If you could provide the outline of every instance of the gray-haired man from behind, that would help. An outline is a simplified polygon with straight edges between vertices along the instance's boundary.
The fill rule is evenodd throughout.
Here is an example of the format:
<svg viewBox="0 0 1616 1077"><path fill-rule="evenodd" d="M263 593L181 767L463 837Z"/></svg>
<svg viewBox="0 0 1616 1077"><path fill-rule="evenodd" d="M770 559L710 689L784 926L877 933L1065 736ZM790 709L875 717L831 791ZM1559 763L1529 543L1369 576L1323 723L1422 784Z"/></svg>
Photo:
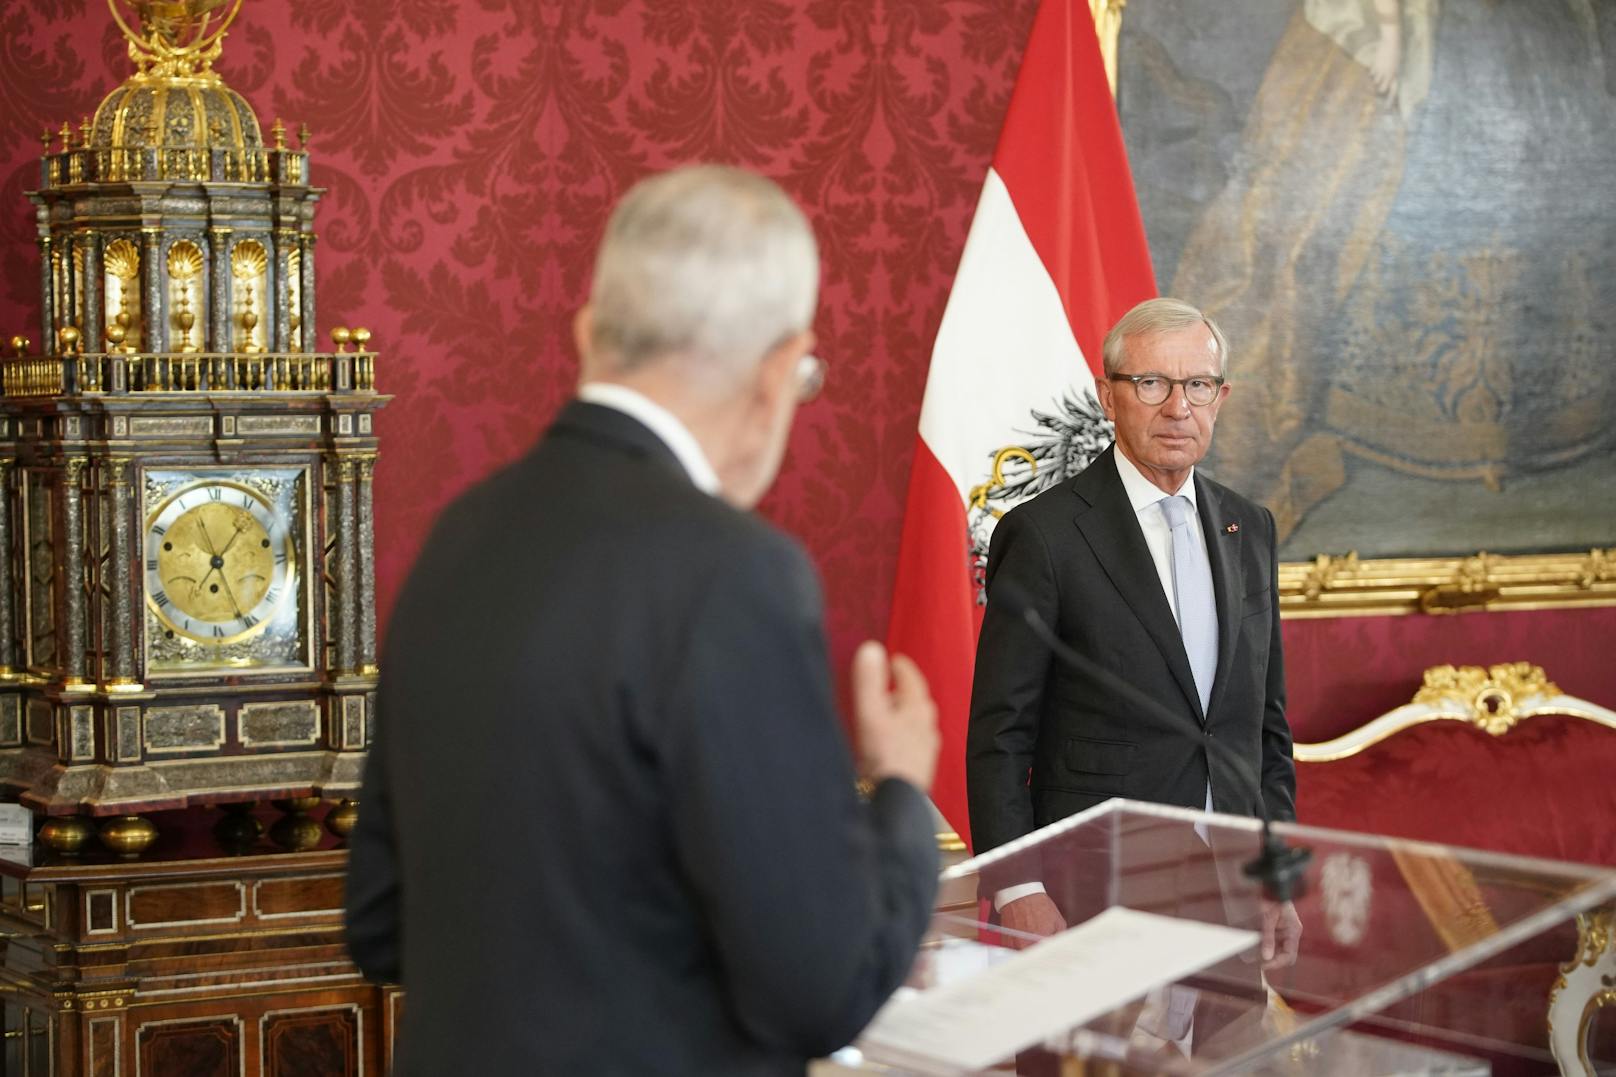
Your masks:
<svg viewBox="0 0 1616 1077"><path fill-rule="evenodd" d="M370 753L350 869L347 936L355 960L371 978L402 982L407 992L395 1072L572 1073L801 1074L806 1060L848 1043L905 975L930 914L937 865L928 789L937 751L934 707L916 667L868 642L854 658L853 690L863 773L877 783L867 804L854 794L855 767L834 711L817 579L798 545L748 511L776 477L797 405L816 391L825 369L810 353L819 261L807 220L775 184L732 168L700 166L653 177L636 186L614 211L599 251L590 301L574 322L583 375L579 392L527 457L479 485L445 511L401 595L389 629L377 737Z"/></svg>

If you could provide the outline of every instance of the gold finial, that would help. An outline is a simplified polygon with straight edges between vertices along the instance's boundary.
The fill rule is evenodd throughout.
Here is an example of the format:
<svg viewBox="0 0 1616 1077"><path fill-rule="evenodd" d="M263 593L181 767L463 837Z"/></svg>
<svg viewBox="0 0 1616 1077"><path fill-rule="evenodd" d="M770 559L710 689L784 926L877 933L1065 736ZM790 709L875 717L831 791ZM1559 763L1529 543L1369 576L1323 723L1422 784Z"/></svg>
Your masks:
<svg viewBox="0 0 1616 1077"><path fill-rule="evenodd" d="M286 129L281 119L277 117L272 126L271 130L274 146L278 150L284 150L287 148L286 141Z"/></svg>
<svg viewBox="0 0 1616 1077"><path fill-rule="evenodd" d="M54 136L48 128L42 131L40 139L44 153L48 155L50 151L50 144Z"/></svg>
<svg viewBox="0 0 1616 1077"><path fill-rule="evenodd" d="M81 337L80 331L76 327L66 326L59 330L58 335L62 354L68 355L77 353Z"/></svg>
<svg viewBox="0 0 1616 1077"><path fill-rule="evenodd" d="M300 146L304 151L308 150L312 133L306 121L299 126L299 134Z"/></svg>
<svg viewBox="0 0 1616 1077"><path fill-rule="evenodd" d="M105 336L110 346L108 350L113 353L119 350L127 335L127 329L117 321L105 327ZM128 316L120 315L120 318Z"/></svg>
<svg viewBox="0 0 1616 1077"><path fill-rule="evenodd" d="M351 338L356 346L356 350L362 352L368 350L366 346L370 340L372 334L368 328L361 327L351 330Z"/></svg>
<svg viewBox="0 0 1616 1077"><path fill-rule="evenodd" d="M91 121L89 116L83 117L79 128L80 142L80 147L88 147L90 143L91 133Z"/></svg>
<svg viewBox="0 0 1616 1077"><path fill-rule="evenodd" d="M61 126L58 135L61 141L61 148L60 152L67 152L71 147L71 128L69 123L64 121Z"/></svg>
<svg viewBox="0 0 1616 1077"><path fill-rule="evenodd" d="M210 64L219 56L222 39L240 10L242 0L107 0L115 21L128 41L129 54L141 73L167 77L214 75Z"/></svg>
<svg viewBox="0 0 1616 1077"><path fill-rule="evenodd" d="M347 345L353 337L348 327L338 326L332 329L330 335L335 347L336 352L342 353L347 351Z"/></svg>
<svg viewBox="0 0 1616 1077"><path fill-rule="evenodd" d="M10 339L10 346L15 356L19 357L23 357L27 355L31 347L31 341L27 338L17 334Z"/></svg>

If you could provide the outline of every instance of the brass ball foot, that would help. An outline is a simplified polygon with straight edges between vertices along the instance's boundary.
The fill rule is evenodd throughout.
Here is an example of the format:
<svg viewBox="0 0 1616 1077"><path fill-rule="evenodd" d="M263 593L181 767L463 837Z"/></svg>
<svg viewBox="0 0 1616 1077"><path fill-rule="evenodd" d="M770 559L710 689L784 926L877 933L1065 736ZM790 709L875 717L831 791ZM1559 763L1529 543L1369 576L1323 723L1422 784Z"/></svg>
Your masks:
<svg viewBox="0 0 1616 1077"><path fill-rule="evenodd" d="M323 831L319 822L305 814L298 813L284 816L270 826L270 837L276 844L289 851L304 851L317 847L323 836Z"/></svg>
<svg viewBox="0 0 1616 1077"><path fill-rule="evenodd" d="M314 796L303 796L294 798L273 800L272 804L282 812L299 814L308 812L319 805L322 801L320 797Z"/></svg>
<svg viewBox="0 0 1616 1077"><path fill-rule="evenodd" d="M95 833L88 820L78 816L59 816L47 819L38 832L39 839L51 849L63 855L69 856L78 854Z"/></svg>
<svg viewBox="0 0 1616 1077"><path fill-rule="evenodd" d="M357 822L359 809L357 801L349 798L342 798L325 816L325 827L338 837L345 838L350 834Z"/></svg>
<svg viewBox="0 0 1616 1077"><path fill-rule="evenodd" d="M152 845L157 837L157 828L148 820L138 815L127 815L111 819L101 825L99 835L102 844L111 851L122 857L129 858L137 856Z"/></svg>

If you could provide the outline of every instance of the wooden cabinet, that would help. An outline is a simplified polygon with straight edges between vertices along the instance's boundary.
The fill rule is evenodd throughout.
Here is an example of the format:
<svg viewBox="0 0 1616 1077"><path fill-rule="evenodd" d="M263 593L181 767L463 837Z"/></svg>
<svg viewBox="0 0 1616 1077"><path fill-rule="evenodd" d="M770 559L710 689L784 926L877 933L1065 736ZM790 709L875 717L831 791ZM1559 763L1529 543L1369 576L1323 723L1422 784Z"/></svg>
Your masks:
<svg viewBox="0 0 1616 1077"><path fill-rule="evenodd" d="M356 1077L385 1074L401 998L396 990L367 984L348 961L341 932L345 847L327 833L311 848L290 852L263 836L232 856L211 835L223 812L201 808L155 815L161 837L138 859L124 860L96 850L71 859L34 847L29 864L0 860L0 998L4 1012L3 1077L259 1077ZM270 830L282 818L263 807L254 814Z"/></svg>

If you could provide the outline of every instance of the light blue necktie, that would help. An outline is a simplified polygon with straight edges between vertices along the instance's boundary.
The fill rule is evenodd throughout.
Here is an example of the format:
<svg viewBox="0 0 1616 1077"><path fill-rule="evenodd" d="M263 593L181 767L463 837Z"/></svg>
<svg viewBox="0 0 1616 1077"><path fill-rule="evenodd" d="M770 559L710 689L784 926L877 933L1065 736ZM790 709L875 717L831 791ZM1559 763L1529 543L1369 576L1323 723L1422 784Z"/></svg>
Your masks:
<svg viewBox="0 0 1616 1077"><path fill-rule="evenodd" d="M1163 498L1159 503L1171 531L1171 554L1172 576L1179 627L1204 715L1207 711L1216 668L1218 651L1218 630L1213 583L1205 545L1198 536L1190 520L1193 507L1188 498L1181 496Z"/></svg>

